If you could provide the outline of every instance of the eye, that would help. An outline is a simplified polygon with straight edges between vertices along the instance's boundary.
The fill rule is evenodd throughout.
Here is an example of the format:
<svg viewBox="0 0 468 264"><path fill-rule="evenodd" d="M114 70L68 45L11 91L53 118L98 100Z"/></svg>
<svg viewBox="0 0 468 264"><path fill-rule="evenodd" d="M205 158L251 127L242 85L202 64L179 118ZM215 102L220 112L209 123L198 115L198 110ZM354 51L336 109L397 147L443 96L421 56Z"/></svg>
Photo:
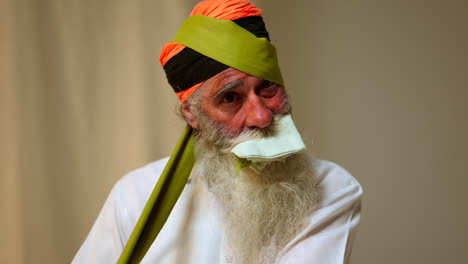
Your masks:
<svg viewBox="0 0 468 264"><path fill-rule="evenodd" d="M273 83L269 81L265 80L264 80L260 86L260 89L270 87Z"/></svg>
<svg viewBox="0 0 468 264"><path fill-rule="evenodd" d="M238 95L236 93L230 92L228 93L227 93L223 96L222 101L224 103L233 103L238 99Z"/></svg>
<svg viewBox="0 0 468 264"><path fill-rule="evenodd" d="M262 82L257 91L257 94L262 97L266 98L270 98L276 95L277 92L279 87L278 85L269 81L266 80Z"/></svg>

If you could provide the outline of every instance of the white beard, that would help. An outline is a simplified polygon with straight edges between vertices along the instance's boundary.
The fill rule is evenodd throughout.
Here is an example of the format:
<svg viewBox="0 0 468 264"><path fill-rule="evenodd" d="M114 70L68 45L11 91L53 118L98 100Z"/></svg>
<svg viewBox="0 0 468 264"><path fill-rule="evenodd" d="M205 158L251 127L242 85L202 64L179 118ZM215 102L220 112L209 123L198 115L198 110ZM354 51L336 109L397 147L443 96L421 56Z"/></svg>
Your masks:
<svg viewBox="0 0 468 264"><path fill-rule="evenodd" d="M271 163L259 174L248 168L242 170L236 175L236 158L229 150L239 142L251 137L253 132L244 133L234 139L227 139L220 130L205 119L201 131L196 133L196 154L197 160L192 172L193 180L203 182L214 196L222 209L224 228L229 250L231 251L234 264L259 263L273 263L281 249L303 229L307 218L313 210L318 198L314 176L307 163L306 154L302 153L287 158L283 161ZM254 138L258 132L253 131Z"/></svg>

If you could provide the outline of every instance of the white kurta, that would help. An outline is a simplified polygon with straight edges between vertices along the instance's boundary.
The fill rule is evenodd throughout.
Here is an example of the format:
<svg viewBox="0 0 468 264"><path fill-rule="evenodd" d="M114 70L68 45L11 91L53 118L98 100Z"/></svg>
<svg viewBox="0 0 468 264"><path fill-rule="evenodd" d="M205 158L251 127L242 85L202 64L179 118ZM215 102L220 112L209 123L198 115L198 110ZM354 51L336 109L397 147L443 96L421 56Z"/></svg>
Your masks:
<svg viewBox="0 0 468 264"><path fill-rule="evenodd" d="M360 219L360 206L362 191L360 184L345 170L332 162L312 158L310 165L315 172L317 179L321 198L316 210L310 215L307 227L289 243L285 247L279 254L275 263L285 264L314 263L347 263L349 259L352 245L356 232L357 225ZM115 263L119 257L168 159L165 158L129 173L116 183L88 236L71 263ZM195 207L189 230L182 232L187 210L193 189L193 184L187 184L166 223L145 256L141 263L152 263L169 264L182 262L178 257L185 256L190 263L212 264L217 263L230 263L232 259L227 248L223 248L223 233L213 198L208 192L204 191L199 205Z"/></svg>

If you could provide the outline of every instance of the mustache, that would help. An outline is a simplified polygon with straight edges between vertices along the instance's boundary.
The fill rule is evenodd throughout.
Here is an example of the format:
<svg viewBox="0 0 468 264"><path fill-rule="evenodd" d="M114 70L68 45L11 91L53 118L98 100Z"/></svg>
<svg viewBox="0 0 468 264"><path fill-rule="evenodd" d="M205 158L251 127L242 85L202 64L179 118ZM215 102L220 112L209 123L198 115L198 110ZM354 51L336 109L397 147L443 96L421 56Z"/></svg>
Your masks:
<svg viewBox="0 0 468 264"><path fill-rule="evenodd" d="M194 131L194 136L197 143L203 144L205 148L212 149L225 154L230 153L233 148L240 143L250 140L268 137L275 135L277 133L279 126L279 121L282 116L290 113L289 112L278 113L273 116L272 120L268 126L263 128L258 127L248 128L245 129L236 133L232 133L228 128L211 120L208 116L201 112L199 114L200 128Z"/></svg>

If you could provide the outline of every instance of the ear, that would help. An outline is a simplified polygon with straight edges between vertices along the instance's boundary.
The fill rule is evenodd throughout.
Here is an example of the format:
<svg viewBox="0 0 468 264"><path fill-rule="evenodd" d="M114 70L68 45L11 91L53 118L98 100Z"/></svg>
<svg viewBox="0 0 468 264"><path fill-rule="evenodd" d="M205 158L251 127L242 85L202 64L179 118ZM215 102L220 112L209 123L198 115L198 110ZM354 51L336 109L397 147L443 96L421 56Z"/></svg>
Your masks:
<svg viewBox="0 0 468 264"><path fill-rule="evenodd" d="M198 116L196 115L194 107L191 105L186 101L182 103L182 114L183 114L185 119L190 126L194 129L198 129L199 125Z"/></svg>

